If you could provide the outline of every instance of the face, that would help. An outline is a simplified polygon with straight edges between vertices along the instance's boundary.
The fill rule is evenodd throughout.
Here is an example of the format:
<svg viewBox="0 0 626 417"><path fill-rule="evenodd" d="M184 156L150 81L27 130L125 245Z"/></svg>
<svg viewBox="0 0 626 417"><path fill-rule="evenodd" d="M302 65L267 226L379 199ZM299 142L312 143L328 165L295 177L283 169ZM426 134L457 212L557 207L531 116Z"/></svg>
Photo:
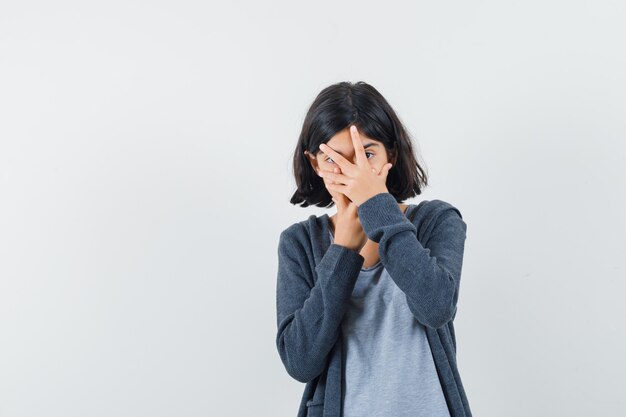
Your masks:
<svg viewBox="0 0 626 417"><path fill-rule="evenodd" d="M385 164L389 162L389 156L383 143L364 135L361 131L359 135L363 144L366 156L372 168L379 172ZM326 144L352 163L356 165L356 157L349 128L346 128L332 137ZM314 170L319 175L320 170L332 172L335 167L341 169L340 167L330 156L319 150L317 154L313 155L307 151L305 151ZM325 183L328 180L324 178Z"/></svg>

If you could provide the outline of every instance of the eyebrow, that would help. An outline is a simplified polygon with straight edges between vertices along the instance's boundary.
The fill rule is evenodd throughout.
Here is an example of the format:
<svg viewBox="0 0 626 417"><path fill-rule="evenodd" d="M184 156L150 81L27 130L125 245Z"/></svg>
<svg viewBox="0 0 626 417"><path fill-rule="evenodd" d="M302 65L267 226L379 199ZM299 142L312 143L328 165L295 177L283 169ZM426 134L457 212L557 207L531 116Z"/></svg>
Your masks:
<svg viewBox="0 0 626 417"><path fill-rule="evenodd" d="M364 143L363 145L364 149L367 149L371 147L378 147L381 145L378 143L374 142L370 142L368 143ZM319 152L325 155L326 155L321 149ZM341 152L337 152L341 155L344 156Z"/></svg>

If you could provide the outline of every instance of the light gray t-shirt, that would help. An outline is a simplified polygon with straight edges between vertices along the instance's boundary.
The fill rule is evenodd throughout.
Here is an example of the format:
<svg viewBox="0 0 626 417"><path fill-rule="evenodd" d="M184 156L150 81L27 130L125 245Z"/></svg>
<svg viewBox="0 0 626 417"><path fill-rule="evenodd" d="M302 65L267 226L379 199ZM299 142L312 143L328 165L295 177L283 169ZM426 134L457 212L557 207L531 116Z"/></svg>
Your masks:
<svg viewBox="0 0 626 417"><path fill-rule="evenodd" d="M375 265L362 269L358 277L342 324L344 365L343 417L450 417L425 331L424 326L415 319L408 307L405 295L397 286L380 261ZM331 231L330 238L332 244L333 236Z"/></svg>

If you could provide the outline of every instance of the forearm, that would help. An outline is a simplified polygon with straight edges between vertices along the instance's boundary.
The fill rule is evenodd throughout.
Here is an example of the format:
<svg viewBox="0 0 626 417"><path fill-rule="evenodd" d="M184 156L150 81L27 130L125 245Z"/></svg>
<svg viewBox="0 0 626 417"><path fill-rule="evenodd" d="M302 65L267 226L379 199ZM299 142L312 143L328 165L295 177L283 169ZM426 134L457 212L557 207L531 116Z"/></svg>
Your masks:
<svg viewBox="0 0 626 417"><path fill-rule="evenodd" d="M423 246L418 239L415 225L405 217L391 193L380 193L369 199L359 206L358 212L362 226L369 239L379 243L379 254L381 261L396 284L405 294L409 308L418 321L427 326L435 328L442 326L454 316L457 302L464 246L466 225L458 214L452 209L444 212L437 220L428 243L431 248Z"/></svg>
<svg viewBox="0 0 626 417"><path fill-rule="evenodd" d="M308 382L317 376L324 370L326 359L337 339L341 322L364 260L362 256L357 252L337 244L331 244L324 256L316 267L317 281L306 295L302 286L288 285L298 279L291 273L288 262L283 262L279 268L279 296L277 302L279 316L285 316L278 322L277 347L281 358L290 376L302 382ZM305 301L299 306L293 303L298 299Z"/></svg>

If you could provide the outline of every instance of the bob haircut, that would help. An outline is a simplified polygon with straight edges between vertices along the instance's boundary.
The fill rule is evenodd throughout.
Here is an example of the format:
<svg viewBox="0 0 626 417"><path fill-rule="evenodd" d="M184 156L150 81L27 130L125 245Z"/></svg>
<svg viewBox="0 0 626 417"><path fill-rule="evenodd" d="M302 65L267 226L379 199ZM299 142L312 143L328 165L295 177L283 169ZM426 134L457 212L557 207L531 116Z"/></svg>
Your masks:
<svg viewBox="0 0 626 417"><path fill-rule="evenodd" d="M390 161L393 165L388 174L386 187L399 203L406 199L421 194L423 188L427 186L427 176L425 171L415 158L412 144L409 134L392 108L383 96L372 86L362 81L354 83L341 82L328 86L321 91L310 106L305 118L293 158L293 167L297 188L290 201L293 204L299 204L303 207L314 205L321 207L330 207L335 204L322 179L314 171L305 151L315 155L320 151L319 145L328 142L334 135L353 124L365 135L384 144Z"/></svg>

